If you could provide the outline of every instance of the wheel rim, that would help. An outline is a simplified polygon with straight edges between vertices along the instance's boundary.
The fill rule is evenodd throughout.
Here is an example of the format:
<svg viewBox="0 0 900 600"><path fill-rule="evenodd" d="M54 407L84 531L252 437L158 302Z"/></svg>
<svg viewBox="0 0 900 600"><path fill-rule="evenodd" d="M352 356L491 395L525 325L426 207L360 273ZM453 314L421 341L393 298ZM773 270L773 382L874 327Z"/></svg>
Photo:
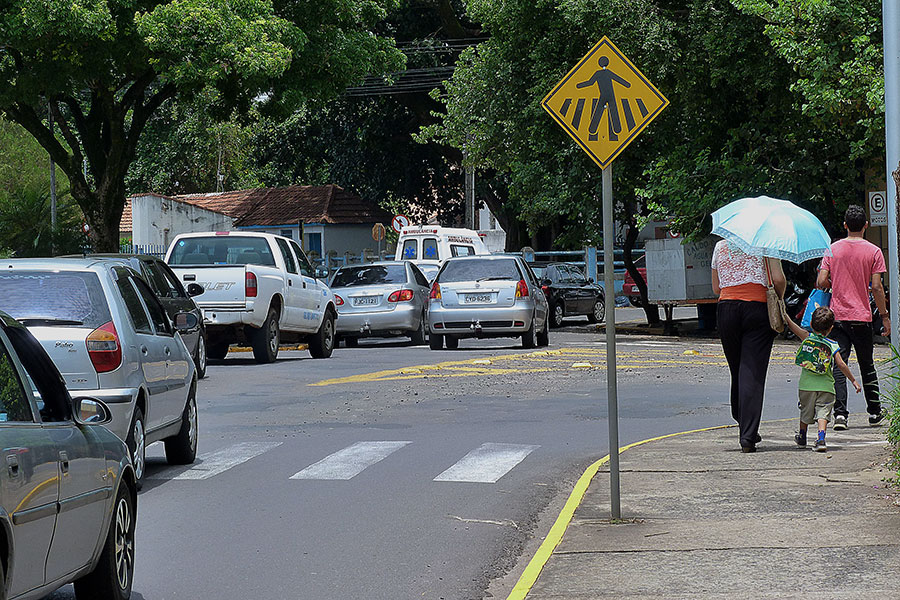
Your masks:
<svg viewBox="0 0 900 600"><path fill-rule="evenodd" d="M199 339L198 348L198 369L201 371L205 370L208 361L206 343L204 338L202 335Z"/></svg>
<svg viewBox="0 0 900 600"><path fill-rule="evenodd" d="M334 323L332 319L327 319L324 325L323 337L324 345L326 351L331 349L333 344L334 336Z"/></svg>
<svg viewBox="0 0 900 600"><path fill-rule="evenodd" d="M117 578L120 589L126 591L129 587L130 579L134 564L134 542L132 526L132 517L130 507L127 501L124 497L119 500L116 510L115 521L115 558Z"/></svg>
<svg viewBox="0 0 900 600"><path fill-rule="evenodd" d="M279 346L279 335L278 324L276 320L271 320L269 326L269 349L273 354L277 353Z"/></svg>
<svg viewBox="0 0 900 600"><path fill-rule="evenodd" d="M605 307L603 302L599 301L595 303L594 310L594 316L596 320L601 321L604 319L605 313Z"/></svg>
<svg viewBox="0 0 900 600"><path fill-rule="evenodd" d="M192 452L196 452L198 437L198 423L196 402L192 397L188 405L188 416L189 430L188 434L190 447Z"/></svg>
<svg viewBox="0 0 900 600"><path fill-rule="evenodd" d="M135 443L133 463L136 479L142 479L145 465L145 437L143 423L141 419L137 419L134 424L132 435Z"/></svg>
<svg viewBox="0 0 900 600"><path fill-rule="evenodd" d="M561 305L556 305L554 308L554 314L553 316L555 324L560 325L562 322L564 317L564 313L563 309Z"/></svg>

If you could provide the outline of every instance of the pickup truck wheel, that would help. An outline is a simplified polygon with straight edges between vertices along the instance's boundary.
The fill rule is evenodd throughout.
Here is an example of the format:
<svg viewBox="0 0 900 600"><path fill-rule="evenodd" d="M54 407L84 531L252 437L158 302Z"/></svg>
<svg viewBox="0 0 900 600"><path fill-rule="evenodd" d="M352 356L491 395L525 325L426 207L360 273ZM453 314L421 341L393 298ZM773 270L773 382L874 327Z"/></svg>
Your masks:
<svg viewBox="0 0 900 600"><path fill-rule="evenodd" d="M430 349L435 350L442 350L444 343L444 336L439 334L431 333L429 336L429 343Z"/></svg>
<svg viewBox="0 0 900 600"><path fill-rule="evenodd" d="M226 342L219 342L221 343L212 344L207 346L207 358L215 360L221 360L225 358L229 350L229 344Z"/></svg>
<svg viewBox="0 0 900 600"><path fill-rule="evenodd" d="M261 328L253 332L252 346L254 357L257 363L271 363L276 361L280 345L279 317L277 309L271 308Z"/></svg>
<svg viewBox="0 0 900 600"><path fill-rule="evenodd" d="M198 340L197 348L193 359L196 368L198 380L205 378L208 362L208 356L206 338L205 334L201 331ZM226 347L226 354L227 352L227 345Z"/></svg>
<svg viewBox="0 0 900 600"><path fill-rule="evenodd" d="M417 346L425 344L425 338L426 334L425 329L425 317L423 313L418 329L414 331L410 334L412 345Z"/></svg>
<svg viewBox="0 0 900 600"><path fill-rule="evenodd" d="M319 329L310 341L309 346L310 355L314 358L329 358L332 354L334 346L335 334L335 319L332 312L328 310Z"/></svg>

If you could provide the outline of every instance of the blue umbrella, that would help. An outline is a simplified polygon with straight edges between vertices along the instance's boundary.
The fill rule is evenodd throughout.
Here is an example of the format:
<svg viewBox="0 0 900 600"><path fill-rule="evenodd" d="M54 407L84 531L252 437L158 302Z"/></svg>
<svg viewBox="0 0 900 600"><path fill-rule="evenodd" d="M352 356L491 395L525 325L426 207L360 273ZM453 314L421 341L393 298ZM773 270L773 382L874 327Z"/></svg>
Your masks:
<svg viewBox="0 0 900 600"><path fill-rule="evenodd" d="M797 263L831 254L830 237L822 224L812 213L787 201L762 196L737 200L712 213L713 225L712 233L720 236L735 244L748 254L782 259Z"/></svg>

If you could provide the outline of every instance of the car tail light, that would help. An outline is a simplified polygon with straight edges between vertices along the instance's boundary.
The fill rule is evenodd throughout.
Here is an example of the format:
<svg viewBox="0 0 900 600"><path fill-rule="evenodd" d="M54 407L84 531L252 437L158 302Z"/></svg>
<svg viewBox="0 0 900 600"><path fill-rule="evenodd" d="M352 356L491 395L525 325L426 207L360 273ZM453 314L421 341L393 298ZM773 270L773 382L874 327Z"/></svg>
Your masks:
<svg viewBox="0 0 900 600"><path fill-rule="evenodd" d="M529 296L529 290L526 281L523 279L517 283L515 295L516 298L523 298Z"/></svg>
<svg viewBox="0 0 900 600"><path fill-rule="evenodd" d="M122 361L122 350L114 323L110 321L102 325L90 333L86 339L86 346L88 354L97 373L103 373L112 371L119 367Z"/></svg>
<svg viewBox="0 0 900 600"><path fill-rule="evenodd" d="M387 301L393 303L405 301L411 301L414 296L414 292L408 289L404 289L393 292L390 295Z"/></svg>
<svg viewBox="0 0 900 600"><path fill-rule="evenodd" d="M441 300L442 298L441 293L440 286L436 281L432 286L429 298L432 300Z"/></svg>
<svg viewBox="0 0 900 600"><path fill-rule="evenodd" d="M257 297L258 288L256 275L252 272L248 271L245 275L245 296L249 298Z"/></svg>
<svg viewBox="0 0 900 600"><path fill-rule="evenodd" d="M337 306L340 306L344 304L344 302L343 298L339 295L335 295L335 302Z"/></svg>

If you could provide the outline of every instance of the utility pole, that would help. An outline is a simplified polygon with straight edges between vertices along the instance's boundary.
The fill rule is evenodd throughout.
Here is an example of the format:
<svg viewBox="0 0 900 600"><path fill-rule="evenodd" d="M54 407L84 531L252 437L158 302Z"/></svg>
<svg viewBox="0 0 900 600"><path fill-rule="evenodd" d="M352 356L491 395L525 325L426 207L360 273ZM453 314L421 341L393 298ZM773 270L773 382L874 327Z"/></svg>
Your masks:
<svg viewBox="0 0 900 600"><path fill-rule="evenodd" d="M900 272L898 268L898 238L900 234L898 230L897 195L897 186L892 173L900 167L900 3L896 0L883 0L883 24L886 142L886 173L888 232L889 263L888 267L889 287L889 309L891 321L891 332L894 340L900 339L900 293L898 283Z"/></svg>
<svg viewBox="0 0 900 600"><path fill-rule="evenodd" d="M55 235L57 224L57 205L56 188L55 165L51 155L50 160L50 184L51 206L51 223L52 235ZM52 109L48 100L48 119L49 129L52 137L54 135L54 131Z"/></svg>

